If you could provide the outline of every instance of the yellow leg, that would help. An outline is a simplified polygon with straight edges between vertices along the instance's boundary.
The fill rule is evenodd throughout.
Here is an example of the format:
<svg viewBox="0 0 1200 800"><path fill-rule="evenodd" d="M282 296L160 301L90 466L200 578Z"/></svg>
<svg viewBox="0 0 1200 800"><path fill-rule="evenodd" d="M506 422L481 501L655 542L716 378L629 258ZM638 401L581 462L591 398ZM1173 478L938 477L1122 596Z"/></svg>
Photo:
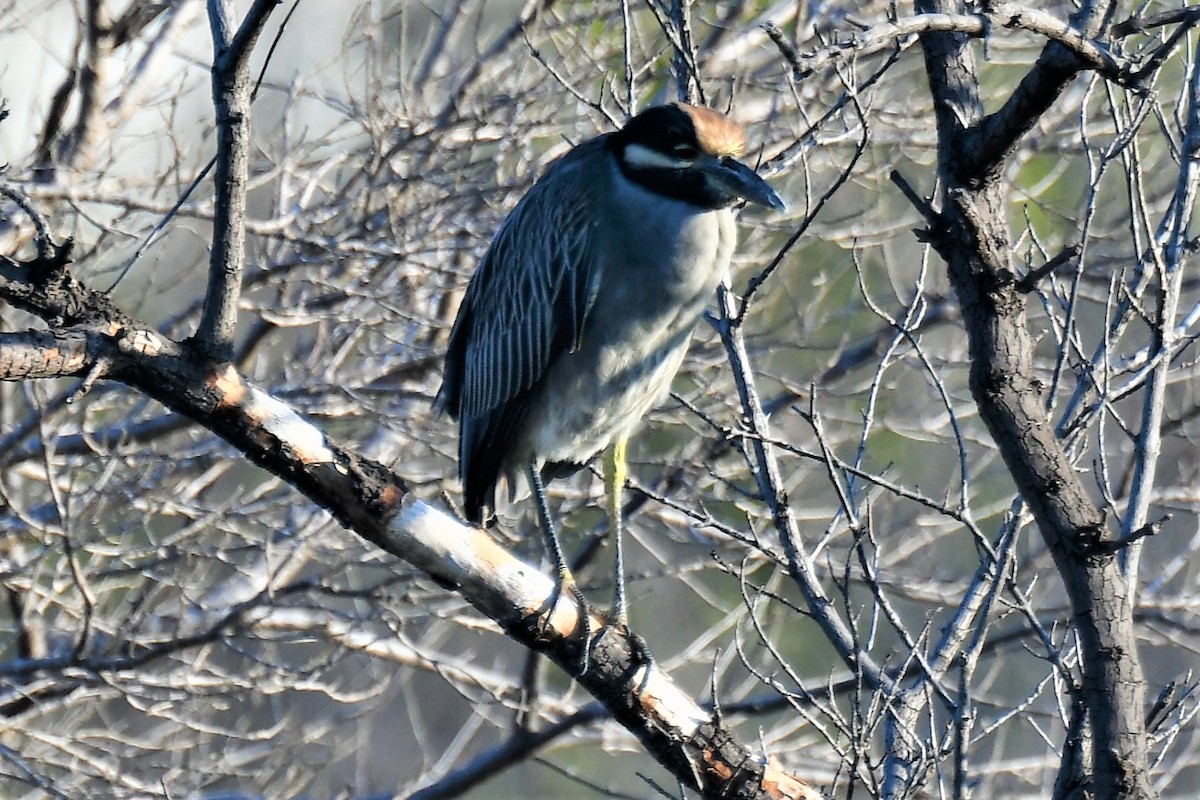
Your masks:
<svg viewBox="0 0 1200 800"><path fill-rule="evenodd" d="M611 445L604 453L604 472L609 528L614 548L615 573L614 578L614 599L611 614L613 621L622 626L628 625L623 563L623 539L622 494L627 475L626 446L627 440L622 438Z"/></svg>

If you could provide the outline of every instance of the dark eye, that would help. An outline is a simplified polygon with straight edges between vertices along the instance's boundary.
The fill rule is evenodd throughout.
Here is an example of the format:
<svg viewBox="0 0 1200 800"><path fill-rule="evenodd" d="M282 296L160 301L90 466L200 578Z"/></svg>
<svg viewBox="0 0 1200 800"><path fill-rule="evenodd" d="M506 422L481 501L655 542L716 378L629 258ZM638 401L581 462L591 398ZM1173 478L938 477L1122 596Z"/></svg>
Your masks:
<svg viewBox="0 0 1200 800"><path fill-rule="evenodd" d="M673 147L674 154L680 158L686 160L694 160L699 156L699 152L696 147L686 144L678 144Z"/></svg>

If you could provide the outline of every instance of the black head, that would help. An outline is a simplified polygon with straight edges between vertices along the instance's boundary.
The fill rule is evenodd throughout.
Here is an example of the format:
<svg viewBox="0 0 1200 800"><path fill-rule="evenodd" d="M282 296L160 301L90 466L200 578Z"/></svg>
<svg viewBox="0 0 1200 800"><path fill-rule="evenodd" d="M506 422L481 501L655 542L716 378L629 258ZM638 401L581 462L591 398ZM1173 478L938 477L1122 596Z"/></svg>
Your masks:
<svg viewBox="0 0 1200 800"><path fill-rule="evenodd" d="M785 206L776 193L750 169L736 160L744 148L745 136L743 128L728 117L709 109L678 103L650 108L632 119L610 139L619 166L627 178L650 191L707 209L724 208L741 199L782 210Z"/></svg>

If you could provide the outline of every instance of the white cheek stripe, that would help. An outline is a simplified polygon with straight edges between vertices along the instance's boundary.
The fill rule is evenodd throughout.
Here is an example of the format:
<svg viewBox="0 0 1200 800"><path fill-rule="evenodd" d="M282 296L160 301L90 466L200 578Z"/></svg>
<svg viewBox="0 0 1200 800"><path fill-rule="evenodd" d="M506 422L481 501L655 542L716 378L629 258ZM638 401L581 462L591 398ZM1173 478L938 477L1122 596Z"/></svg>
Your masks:
<svg viewBox="0 0 1200 800"><path fill-rule="evenodd" d="M688 167L692 162L685 160L674 158L642 145L634 143L627 145L624 151L624 160L627 165L636 168L653 168L680 169Z"/></svg>

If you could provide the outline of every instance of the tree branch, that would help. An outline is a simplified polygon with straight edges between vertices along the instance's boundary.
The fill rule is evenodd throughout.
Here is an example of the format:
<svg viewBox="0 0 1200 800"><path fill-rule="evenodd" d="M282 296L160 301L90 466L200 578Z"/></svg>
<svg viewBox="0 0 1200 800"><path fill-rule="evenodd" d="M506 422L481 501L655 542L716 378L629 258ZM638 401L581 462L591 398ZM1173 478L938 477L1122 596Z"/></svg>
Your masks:
<svg viewBox="0 0 1200 800"><path fill-rule="evenodd" d="M215 208L208 281L203 312L194 340L200 352L214 361L226 362L232 354L245 253L246 188L249 170L251 85L249 75L249 57L267 19L279 0L256 0L236 34L230 29L231 0L209 0L209 17L213 40L212 94L216 117L217 139L214 180Z"/></svg>
<svg viewBox="0 0 1200 800"><path fill-rule="evenodd" d="M1026 503L1030 506L1067 588L1082 649L1083 697L1092 726L1093 790L1098 797L1149 798L1157 796L1149 780L1143 710L1144 681L1137 657L1130 596L1115 556L1097 554L1096 544L1111 537L1104 511L1094 504L1054 431L1033 365L1033 345L1026 322L1025 299L1011 263L1012 251L1005 222L1003 185L997 167L1020 131L1027 130L1075 72L1048 48L1017 90L1036 85L1037 102L1009 102L1001 112L1008 116L1001 134L984 118L973 57L963 34L927 32L920 38L937 119L941 213L929 240L945 261L963 312L971 360L970 385L980 413ZM917 8L931 12L943 10L945 3L923 0ZM977 137L988 138L997 136L982 150Z"/></svg>
<svg viewBox="0 0 1200 800"><path fill-rule="evenodd" d="M771 513L771 519L785 551L792 579L803 594L811 614L849 669L858 671L869 686L886 690L892 689L892 681L873 659L858 646L856 636L837 611L817 576L812 559L806 551L795 515L783 486L776 455L770 441L770 426L756 389L741 326L734 324L732 292L726 283L717 289L718 307L717 327L729 359L755 458L750 465L762 499Z"/></svg>
<svg viewBox="0 0 1200 800"><path fill-rule="evenodd" d="M1069 24L1046 12L1014 3L984 3L981 11L973 14L942 12L923 13L870 27L846 40L806 55L797 54L788 59L796 79L801 80L818 71L845 60L862 58L893 46L915 35L937 32L962 34L971 38L986 38L995 26L1037 34L1057 43L1070 52L1081 62L1080 67L1090 68L1119 84L1131 81L1129 65L1101 43L1087 37Z"/></svg>
<svg viewBox="0 0 1200 800"><path fill-rule="evenodd" d="M86 330L68 329L59 331L40 331L0 332L0 379L8 381L64 377L77 374L102 357L96 352L103 341Z"/></svg>
<svg viewBox="0 0 1200 800"><path fill-rule="evenodd" d="M112 362L110 376L140 391L220 436L256 464L284 479L364 539L424 571L442 585L454 587L473 606L498 623L514 639L552 659L570 673L577 671L586 631L600 631L591 642L590 670L575 678L645 745L651 754L682 781L711 797L819 799L820 794L750 751L675 684L657 665L639 660L640 646L628 629L618 629L567 593L558 593L551 578L505 551L481 529L468 527L411 496L405 482L385 466L347 450L282 403L244 380L231 365L213 365L185 343L177 343L116 310L109 299L71 278L64 265L16 264L0 257L0 297L49 320L88 319L99 325L108 311L114 315L101 326ZM57 345L53 334L44 339L11 340L13 351L25 354L25 362L52 361L47 351ZM96 353L71 339L69 362L73 375L86 368ZM31 277L49 274L55 279L34 285ZM582 614L592 615L585 627Z"/></svg>

